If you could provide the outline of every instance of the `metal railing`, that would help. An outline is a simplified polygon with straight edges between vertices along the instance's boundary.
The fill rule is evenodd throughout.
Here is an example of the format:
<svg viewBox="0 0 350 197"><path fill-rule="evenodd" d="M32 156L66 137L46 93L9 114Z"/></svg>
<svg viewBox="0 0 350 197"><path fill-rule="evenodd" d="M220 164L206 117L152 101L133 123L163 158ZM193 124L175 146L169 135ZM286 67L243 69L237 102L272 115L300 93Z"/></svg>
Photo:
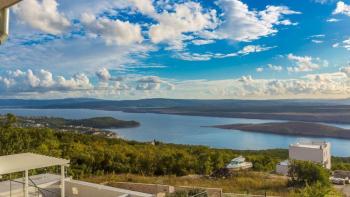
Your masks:
<svg viewBox="0 0 350 197"><path fill-rule="evenodd" d="M34 182L35 181L32 181L29 177L29 181L30 180L32 184L29 184L29 186L35 188L34 195L32 191L30 194L30 196L33 197L41 197L39 196L45 197L45 192L48 193L55 194L55 196L59 196L60 194L60 193L46 189L38 187ZM25 183L20 181L13 180L9 180L10 182L10 197L12 196L12 190L11 185L12 185L11 183L13 182L21 184L24 186Z"/></svg>
<svg viewBox="0 0 350 197"><path fill-rule="evenodd" d="M280 197L278 196L271 196L266 194L266 193L262 195L254 194L248 194L232 193L223 193L223 195L221 196L226 197Z"/></svg>

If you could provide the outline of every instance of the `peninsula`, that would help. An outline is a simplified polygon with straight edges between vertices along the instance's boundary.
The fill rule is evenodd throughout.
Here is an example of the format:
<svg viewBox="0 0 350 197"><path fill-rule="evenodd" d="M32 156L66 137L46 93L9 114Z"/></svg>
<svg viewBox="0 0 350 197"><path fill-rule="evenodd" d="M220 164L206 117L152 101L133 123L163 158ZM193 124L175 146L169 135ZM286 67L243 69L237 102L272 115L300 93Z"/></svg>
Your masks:
<svg viewBox="0 0 350 197"><path fill-rule="evenodd" d="M335 138L350 139L350 130L322 124L317 123L301 122L276 122L274 123L250 124L242 124L220 125L212 126L212 127L224 129L238 130L242 131L251 132L268 133L284 135L309 136L307 137L326 137Z"/></svg>

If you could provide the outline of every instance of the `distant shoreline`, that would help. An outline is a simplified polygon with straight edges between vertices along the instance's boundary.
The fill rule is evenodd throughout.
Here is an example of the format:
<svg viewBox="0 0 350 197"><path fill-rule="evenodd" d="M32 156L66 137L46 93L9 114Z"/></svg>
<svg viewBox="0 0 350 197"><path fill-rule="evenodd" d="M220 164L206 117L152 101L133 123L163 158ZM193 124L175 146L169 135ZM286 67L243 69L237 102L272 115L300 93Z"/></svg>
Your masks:
<svg viewBox="0 0 350 197"><path fill-rule="evenodd" d="M230 130L238 130L246 132L268 133L272 134L285 135L295 136L316 137L332 138L345 139L350 139L350 130L316 123L302 122L284 122L280 123L273 123L251 124L239 124L223 125L219 125L209 126L211 127Z"/></svg>

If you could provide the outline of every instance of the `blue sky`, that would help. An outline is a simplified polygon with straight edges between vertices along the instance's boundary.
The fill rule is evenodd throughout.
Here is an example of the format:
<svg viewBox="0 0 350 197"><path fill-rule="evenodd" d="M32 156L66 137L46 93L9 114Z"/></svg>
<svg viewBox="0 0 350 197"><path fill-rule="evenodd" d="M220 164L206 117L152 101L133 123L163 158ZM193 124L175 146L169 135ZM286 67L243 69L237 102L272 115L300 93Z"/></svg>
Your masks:
<svg viewBox="0 0 350 197"><path fill-rule="evenodd" d="M135 99L160 97L173 98L223 99L337 98L348 98L350 93L350 1L320 0L293 1L287 0L218 0L214 1L186 0L173 1L167 0L86 0L25 0L11 9L11 34L8 42L0 47L0 89L2 98L46 98L89 97L109 99Z"/></svg>

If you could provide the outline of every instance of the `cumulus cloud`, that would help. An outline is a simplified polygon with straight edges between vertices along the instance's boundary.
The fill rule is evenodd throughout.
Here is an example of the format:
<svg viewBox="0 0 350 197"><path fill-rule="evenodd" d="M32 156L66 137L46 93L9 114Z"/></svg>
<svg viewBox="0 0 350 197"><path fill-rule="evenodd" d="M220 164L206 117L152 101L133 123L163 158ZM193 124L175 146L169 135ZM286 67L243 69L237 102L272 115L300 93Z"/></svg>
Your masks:
<svg viewBox="0 0 350 197"><path fill-rule="evenodd" d="M158 43L166 41L172 44L178 44L178 49L181 49L181 41L187 38L182 34L189 32L198 32L207 29L213 29L216 25L216 11L212 10L208 12L205 12L202 7L199 3L189 2L181 4L176 4L175 7L174 12L169 12L165 11L161 13L154 16L158 23L150 27L149 31L149 35L153 43Z"/></svg>
<svg viewBox="0 0 350 197"><path fill-rule="evenodd" d="M39 72L35 73L30 69L26 71L17 70L13 71L9 71L4 75L0 77L0 87L1 91L6 92L12 92L16 93L27 92L36 92L59 91L66 91L81 90L90 89L92 86L88 77L84 74L77 74L68 79L62 76L58 76L54 78L52 73L49 71L41 69Z"/></svg>
<svg viewBox="0 0 350 197"><path fill-rule="evenodd" d="M283 67L281 66L276 65L268 64L268 68L273 71L278 71L279 72L283 70Z"/></svg>
<svg viewBox="0 0 350 197"><path fill-rule="evenodd" d="M164 86L168 89L171 90L175 88L175 85L164 80L156 76L146 76L148 77L144 77L138 80L137 81L136 89L139 90L147 91L152 90L158 90L162 87L160 86Z"/></svg>
<svg viewBox="0 0 350 197"><path fill-rule="evenodd" d="M243 76L237 79L215 80L207 80L185 81L177 85L177 89L186 89L185 93L189 95L191 91L195 91L196 95L192 94L192 98L228 98L226 99L239 98L251 99L262 98L266 99L271 98L277 99L294 98L346 98L350 92L350 80L346 75L340 72L328 73L313 75L309 75L305 77L298 79L256 79L251 76Z"/></svg>
<svg viewBox="0 0 350 197"><path fill-rule="evenodd" d="M97 77L102 81L109 81L111 78L111 76L109 72L106 68L102 68L96 72Z"/></svg>
<svg viewBox="0 0 350 197"><path fill-rule="evenodd" d="M292 67L287 67L288 72L308 72L320 69L321 66L327 66L328 64L328 62L327 61L323 61L318 58L313 58L309 56L297 56L292 54L288 54L287 58L292 61L297 65Z"/></svg>
<svg viewBox="0 0 350 197"><path fill-rule="evenodd" d="M114 20L107 18L96 18L94 14L83 13L81 18L81 22L85 25L90 35L95 36L95 37L99 36L109 45L115 44L120 45L129 45L135 43L140 43L143 41L143 37L141 33L141 29L140 25L136 24L129 23L128 21Z"/></svg>
<svg viewBox="0 0 350 197"><path fill-rule="evenodd" d="M288 19L284 19L284 15L299 14L298 12L291 10L287 7L281 6L267 6L265 10L259 11L254 11L249 9L248 5L238 0L219 0L218 5L223 9L224 13L224 20L222 24L217 30L217 34L219 38L235 40L236 41L250 41L258 39L262 37L274 34L278 32L276 25L294 25L297 24L292 22Z"/></svg>
<svg viewBox="0 0 350 197"><path fill-rule="evenodd" d="M264 70L264 68L262 67L257 67L256 70L256 72L263 72Z"/></svg>
<svg viewBox="0 0 350 197"><path fill-rule="evenodd" d="M344 67L339 70L343 73L345 73L349 78L350 76L350 66L348 67Z"/></svg>
<svg viewBox="0 0 350 197"><path fill-rule="evenodd" d="M131 4L135 6L141 13L148 15L155 15L156 13L155 9L152 3L152 0L128 0Z"/></svg>
<svg viewBox="0 0 350 197"><path fill-rule="evenodd" d="M58 75L55 75L50 71L42 69L36 72L31 70L23 71L18 69L8 71L0 75L0 91L4 93L1 97L8 96L12 96L35 95L40 94L45 95L61 93L63 94L58 97L69 96L78 94L83 95L90 94L90 96L98 97L103 96L117 96L122 93L126 96L137 94L144 91L150 94L154 91L159 93L163 91L173 91L176 85L168 81L157 76L134 76L116 77L111 75L107 69L101 68L95 73L99 80L90 80L94 76L89 76L84 73L79 73L75 74L70 77L66 77Z"/></svg>
<svg viewBox="0 0 350 197"><path fill-rule="evenodd" d="M64 14L59 12L57 8L59 4L54 0L26 0L13 7L14 13L23 21L27 24L34 28L49 34L62 34L70 26L70 22L64 15Z"/></svg>
<svg viewBox="0 0 350 197"><path fill-rule="evenodd" d="M349 16L350 16L350 5L345 4L343 1L339 1L337 4L336 8L333 12L332 14L334 15L339 14L343 14Z"/></svg>

